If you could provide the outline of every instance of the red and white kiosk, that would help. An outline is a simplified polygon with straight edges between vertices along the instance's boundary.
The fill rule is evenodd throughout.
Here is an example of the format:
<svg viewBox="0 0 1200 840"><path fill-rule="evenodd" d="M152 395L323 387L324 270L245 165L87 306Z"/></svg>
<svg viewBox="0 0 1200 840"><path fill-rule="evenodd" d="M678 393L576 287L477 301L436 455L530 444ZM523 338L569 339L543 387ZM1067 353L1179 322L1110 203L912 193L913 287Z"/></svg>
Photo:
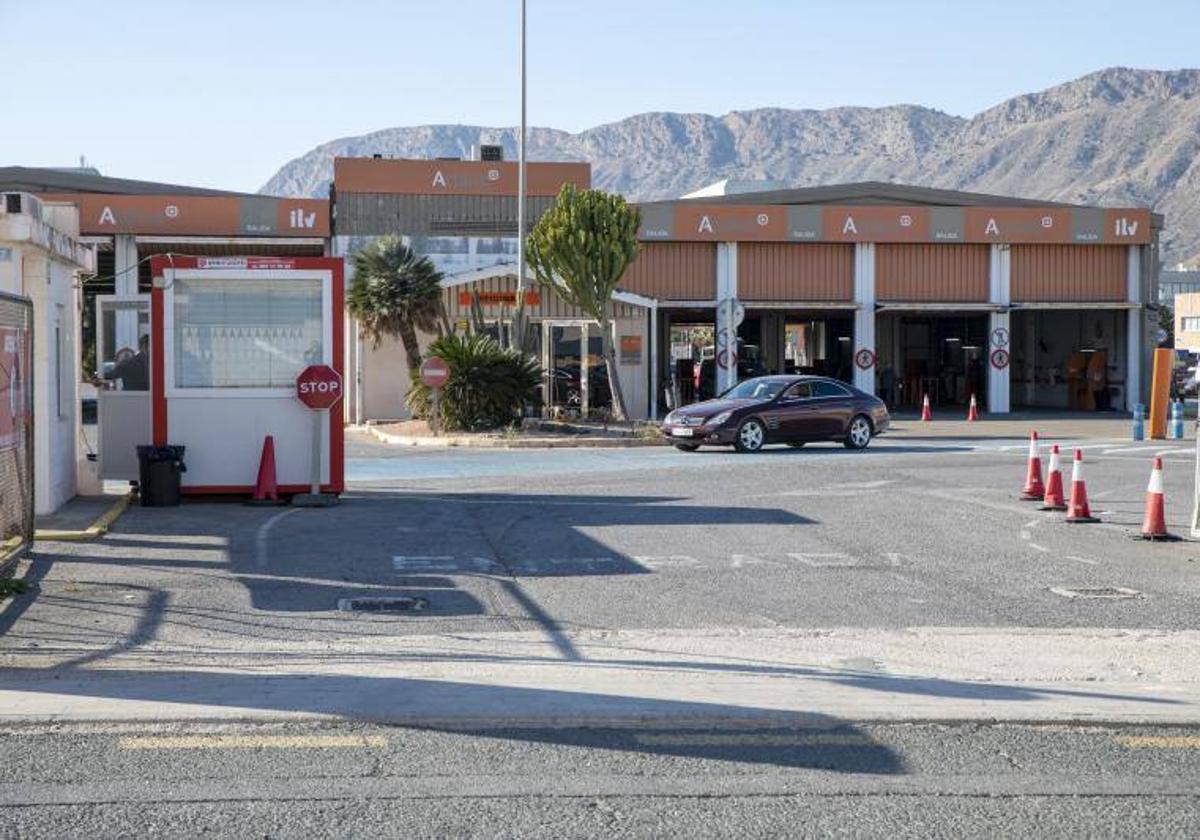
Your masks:
<svg viewBox="0 0 1200 840"><path fill-rule="evenodd" d="M186 446L182 491L186 494L247 494L253 491L265 437L273 436L280 493L309 493L315 456L320 458L320 492L337 494L344 490L344 438L340 412L314 411L297 397L297 377L309 367L324 365L343 375L344 323L343 260L324 257L188 257L166 254L151 258L153 282L150 304L150 390L152 443ZM314 446L313 422L322 423L320 452Z"/></svg>

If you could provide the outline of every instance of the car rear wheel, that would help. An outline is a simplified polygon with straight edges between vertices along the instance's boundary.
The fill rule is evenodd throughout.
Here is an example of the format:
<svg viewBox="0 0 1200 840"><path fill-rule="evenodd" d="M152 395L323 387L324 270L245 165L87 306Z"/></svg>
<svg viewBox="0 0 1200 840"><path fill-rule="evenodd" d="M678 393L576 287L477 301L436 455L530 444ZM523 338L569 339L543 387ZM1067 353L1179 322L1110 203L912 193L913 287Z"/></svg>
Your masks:
<svg viewBox="0 0 1200 840"><path fill-rule="evenodd" d="M738 428L735 440L735 448L740 452L756 452L761 450L766 441L766 429L760 420L752 418L743 422Z"/></svg>
<svg viewBox="0 0 1200 840"><path fill-rule="evenodd" d="M861 450L867 447L871 440L872 432L870 420L864 415L860 415L854 417L851 422L844 443L845 447L849 449Z"/></svg>
<svg viewBox="0 0 1200 840"><path fill-rule="evenodd" d="M678 450L686 452L695 452L700 448L700 444L691 444L675 443L674 446Z"/></svg>

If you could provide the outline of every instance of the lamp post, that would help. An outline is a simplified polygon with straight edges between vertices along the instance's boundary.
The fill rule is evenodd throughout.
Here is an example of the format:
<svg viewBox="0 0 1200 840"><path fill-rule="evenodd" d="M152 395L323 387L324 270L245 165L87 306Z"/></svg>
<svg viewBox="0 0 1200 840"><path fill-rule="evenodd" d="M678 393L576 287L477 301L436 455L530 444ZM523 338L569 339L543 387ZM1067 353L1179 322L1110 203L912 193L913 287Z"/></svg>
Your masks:
<svg viewBox="0 0 1200 840"><path fill-rule="evenodd" d="M517 212L518 242L515 316L512 327L517 333L512 344L524 352L525 327L524 308L525 254L526 165L526 0L519 0L520 36L519 64L520 68L520 120L518 140L518 161Z"/></svg>

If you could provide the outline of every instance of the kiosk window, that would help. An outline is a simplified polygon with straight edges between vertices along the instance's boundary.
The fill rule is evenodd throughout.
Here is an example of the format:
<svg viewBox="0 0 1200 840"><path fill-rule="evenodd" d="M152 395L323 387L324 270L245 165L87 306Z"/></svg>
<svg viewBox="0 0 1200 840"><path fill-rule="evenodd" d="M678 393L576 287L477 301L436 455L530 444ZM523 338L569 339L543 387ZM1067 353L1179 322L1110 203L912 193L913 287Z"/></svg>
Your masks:
<svg viewBox="0 0 1200 840"><path fill-rule="evenodd" d="M322 330L322 285L319 278L277 280L179 279L174 284L174 362L175 386L181 388L292 388L297 375L307 365L323 361Z"/></svg>

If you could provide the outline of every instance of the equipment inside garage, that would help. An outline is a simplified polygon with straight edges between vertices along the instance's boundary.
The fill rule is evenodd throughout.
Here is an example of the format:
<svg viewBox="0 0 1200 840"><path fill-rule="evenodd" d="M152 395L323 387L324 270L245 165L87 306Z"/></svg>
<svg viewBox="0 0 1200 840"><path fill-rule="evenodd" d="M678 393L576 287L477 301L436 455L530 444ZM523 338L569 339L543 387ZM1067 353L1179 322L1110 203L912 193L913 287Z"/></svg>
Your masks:
<svg viewBox="0 0 1200 840"><path fill-rule="evenodd" d="M919 407L926 394L934 405L966 405L973 394L982 405L986 399L987 375L988 315L975 313L937 315L880 312L877 318L878 384L879 395L892 407Z"/></svg>
<svg viewBox="0 0 1200 840"><path fill-rule="evenodd" d="M1124 408L1126 382L1126 311L1113 309L1014 309L1012 313L1012 401L1014 406L1030 408L1058 408L1087 411Z"/></svg>

